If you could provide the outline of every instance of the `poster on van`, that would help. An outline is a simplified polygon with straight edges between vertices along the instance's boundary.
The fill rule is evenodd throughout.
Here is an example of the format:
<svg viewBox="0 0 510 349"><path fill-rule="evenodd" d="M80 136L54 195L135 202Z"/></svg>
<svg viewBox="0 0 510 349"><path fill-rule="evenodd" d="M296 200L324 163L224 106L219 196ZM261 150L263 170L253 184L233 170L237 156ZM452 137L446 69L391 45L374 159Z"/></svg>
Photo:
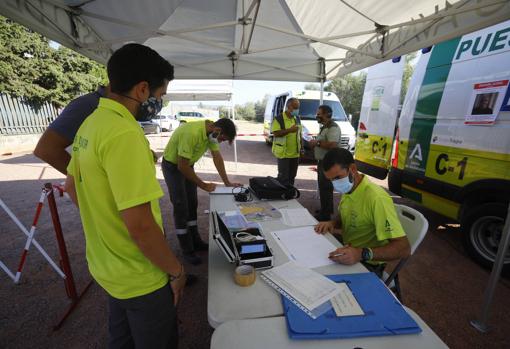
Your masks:
<svg viewBox="0 0 510 349"><path fill-rule="evenodd" d="M477 83L473 85L473 90L464 123L467 125L490 125L494 124L497 117L502 106L502 103L505 96L509 81L510 80L501 80L496 81Z"/></svg>

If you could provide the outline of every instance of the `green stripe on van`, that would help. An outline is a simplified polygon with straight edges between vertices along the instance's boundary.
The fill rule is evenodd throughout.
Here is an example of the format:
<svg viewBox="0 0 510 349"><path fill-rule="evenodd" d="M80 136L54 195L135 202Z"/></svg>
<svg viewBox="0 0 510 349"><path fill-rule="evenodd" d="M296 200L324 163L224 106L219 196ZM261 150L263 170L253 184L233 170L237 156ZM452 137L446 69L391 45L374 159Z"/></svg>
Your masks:
<svg viewBox="0 0 510 349"><path fill-rule="evenodd" d="M436 45L432 51L426 70L424 78L419 93L414 118L410 129L409 142L405 165L405 169L416 173L423 174L425 173L433 129L437 119L437 114L443 94L445 85L451 68L452 61L461 38L460 37Z"/></svg>

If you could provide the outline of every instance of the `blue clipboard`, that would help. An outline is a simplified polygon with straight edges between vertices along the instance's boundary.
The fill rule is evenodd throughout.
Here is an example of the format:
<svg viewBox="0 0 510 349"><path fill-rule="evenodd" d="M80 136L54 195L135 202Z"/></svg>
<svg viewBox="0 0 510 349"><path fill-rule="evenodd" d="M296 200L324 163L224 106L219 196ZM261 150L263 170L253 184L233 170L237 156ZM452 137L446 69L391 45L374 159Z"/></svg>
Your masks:
<svg viewBox="0 0 510 349"><path fill-rule="evenodd" d="M336 317L335 310L331 309L318 318L313 319L286 298L282 297L288 332L289 337L293 339L321 339L344 338L407 334L420 333L422 330L406 311L401 304L379 278L373 273L358 273L356 274L334 275L326 276L337 283L345 282L348 286L365 314L360 316Z"/></svg>

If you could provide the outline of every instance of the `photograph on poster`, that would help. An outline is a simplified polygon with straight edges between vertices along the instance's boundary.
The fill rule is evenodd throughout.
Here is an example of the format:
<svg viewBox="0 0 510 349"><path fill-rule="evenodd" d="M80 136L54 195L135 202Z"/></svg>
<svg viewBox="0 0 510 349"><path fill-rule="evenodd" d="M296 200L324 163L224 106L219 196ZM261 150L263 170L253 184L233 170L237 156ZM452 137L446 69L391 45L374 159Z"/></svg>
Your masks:
<svg viewBox="0 0 510 349"><path fill-rule="evenodd" d="M500 80L498 81L482 82L474 84L471 97L468 106L464 123L467 125L491 125L495 123L499 113L504 108L503 104L503 100L507 91L509 80Z"/></svg>
<svg viewBox="0 0 510 349"><path fill-rule="evenodd" d="M498 97L499 93L495 92L496 93L481 93L476 96L473 109L472 110L471 115L481 115L483 114L488 115L493 114L494 106Z"/></svg>

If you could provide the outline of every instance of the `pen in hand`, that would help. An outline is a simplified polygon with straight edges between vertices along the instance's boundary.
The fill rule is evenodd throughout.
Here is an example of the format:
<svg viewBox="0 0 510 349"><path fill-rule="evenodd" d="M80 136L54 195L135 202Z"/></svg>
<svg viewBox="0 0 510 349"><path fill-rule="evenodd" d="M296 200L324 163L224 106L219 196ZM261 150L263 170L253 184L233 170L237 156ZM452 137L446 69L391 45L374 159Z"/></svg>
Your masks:
<svg viewBox="0 0 510 349"><path fill-rule="evenodd" d="M345 253L339 253L331 255L330 254L329 258L339 257L345 255Z"/></svg>

